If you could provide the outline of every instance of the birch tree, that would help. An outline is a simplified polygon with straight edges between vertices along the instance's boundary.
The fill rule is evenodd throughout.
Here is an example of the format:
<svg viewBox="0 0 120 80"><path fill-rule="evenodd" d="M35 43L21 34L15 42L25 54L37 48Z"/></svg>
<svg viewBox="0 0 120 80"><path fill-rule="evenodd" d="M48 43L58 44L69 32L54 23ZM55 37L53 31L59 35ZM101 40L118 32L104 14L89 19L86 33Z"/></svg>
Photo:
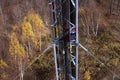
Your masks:
<svg viewBox="0 0 120 80"><path fill-rule="evenodd" d="M42 43L41 39L44 37L46 37L46 35L50 33L50 30L47 28L45 26L40 16L38 15L40 14L38 14L33 11L29 11L28 14L24 19L25 20L29 20L27 21L31 24L34 34L37 36L34 36L38 39L37 42L38 40L40 44L39 47L39 48L41 52L41 47Z"/></svg>
<svg viewBox="0 0 120 80"><path fill-rule="evenodd" d="M21 74L20 74L20 80L23 80L23 75L24 75L24 68L23 68L25 65L23 63L25 63L25 59L27 61L26 54L25 54L25 50L24 47L19 43L19 41L16 36L15 33L12 33L10 38L10 42L9 42L9 53L14 62L14 63L16 65L15 67L17 67L18 66L18 68L19 70L18 70ZM17 65L16 64L17 64Z"/></svg>
<svg viewBox="0 0 120 80"><path fill-rule="evenodd" d="M21 38L22 36L22 41L24 42L27 49L28 54L31 58L32 57L31 48L31 42L32 38L34 35L31 24L29 22L25 21L24 20L21 24L22 33Z"/></svg>

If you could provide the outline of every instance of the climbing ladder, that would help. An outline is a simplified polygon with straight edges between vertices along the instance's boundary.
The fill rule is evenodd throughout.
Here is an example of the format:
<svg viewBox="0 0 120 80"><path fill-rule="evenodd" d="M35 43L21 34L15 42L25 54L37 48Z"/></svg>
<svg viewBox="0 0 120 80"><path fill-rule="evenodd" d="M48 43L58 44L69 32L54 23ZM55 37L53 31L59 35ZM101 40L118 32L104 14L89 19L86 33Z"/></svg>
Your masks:
<svg viewBox="0 0 120 80"><path fill-rule="evenodd" d="M51 19L51 26L53 42L54 46L53 45L54 49L54 57L55 61L56 75L56 80L78 80L78 44L77 46L78 40L78 0L50 0L49 7L50 5Z"/></svg>

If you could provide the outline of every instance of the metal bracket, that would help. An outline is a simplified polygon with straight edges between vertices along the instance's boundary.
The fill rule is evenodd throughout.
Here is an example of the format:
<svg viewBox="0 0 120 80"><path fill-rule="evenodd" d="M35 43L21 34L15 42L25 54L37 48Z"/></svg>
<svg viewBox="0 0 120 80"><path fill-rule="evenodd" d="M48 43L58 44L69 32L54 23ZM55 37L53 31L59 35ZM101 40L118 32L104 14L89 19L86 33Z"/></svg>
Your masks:
<svg viewBox="0 0 120 80"><path fill-rule="evenodd" d="M75 56L71 55L71 62L73 62L74 66L76 65L75 60L76 59Z"/></svg>

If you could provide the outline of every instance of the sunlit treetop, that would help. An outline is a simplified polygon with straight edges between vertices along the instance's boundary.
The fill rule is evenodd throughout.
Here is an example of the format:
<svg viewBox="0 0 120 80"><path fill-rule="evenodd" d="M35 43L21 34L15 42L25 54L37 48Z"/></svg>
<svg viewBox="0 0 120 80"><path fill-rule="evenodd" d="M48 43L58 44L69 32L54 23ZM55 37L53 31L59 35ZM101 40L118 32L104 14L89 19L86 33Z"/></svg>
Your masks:
<svg viewBox="0 0 120 80"><path fill-rule="evenodd" d="M24 21L26 21L30 22L33 27L33 28L36 30L34 31L39 30L44 27L45 27L45 26L41 18L38 14L33 11L29 11L28 14L24 19Z"/></svg>
<svg viewBox="0 0 120 80"><path fill-rule="evenodd" d="M26 21L30 23L32 27L34 33L38 36L42 35L43 36L47 36L45 35L50 33L50 30L46 27L45 26L45 25L42 19L39 15L40 14L38 14L31 10L31 11L28 12L27 16L25 16L23 21Z"/></svg>
<svg viewBox="0 0 120 80"><path fill-rule="evenodd" d="M25 21L22 23L21 24L22 34L22 38L25 42L26 41L29 39L31 39L29 38L34 36L34 35L31 24L29 22Z"/></svg>

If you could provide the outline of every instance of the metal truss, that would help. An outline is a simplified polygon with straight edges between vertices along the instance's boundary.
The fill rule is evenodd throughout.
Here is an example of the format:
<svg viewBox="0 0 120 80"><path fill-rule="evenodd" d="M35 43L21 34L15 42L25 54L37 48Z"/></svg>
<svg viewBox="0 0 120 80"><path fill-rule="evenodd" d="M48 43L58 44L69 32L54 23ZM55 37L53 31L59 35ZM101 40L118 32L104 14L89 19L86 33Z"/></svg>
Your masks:
<svg viewBox="0 0 120 80"><path fill-rule="evenodd" d="M76 45L78 42L78 0L50 0L49 6L50 8L51 16L50 14L51 18L51 25L52 35L54 47L54 55L56 75L56 80L78 80L78 45Z"/></svg>
<svg viewBox="0 0 120 80"><path fill-rule="evenodd" d="M51 15L51 26L53 42L54 54L55 69L56 73L56 80L78 80L78 46L79 46L87 53L106 68L109 72L113 74L113 76L117 76L116 74L103 63L92 54L89 50L79 43L78 38L78 0L51 0L49 4L50 8Z"/></svg>
<svg viewBox="0 0 120 80"><path fill-rule="evenodd" d="M92 57L98 62L104 66L105 66L106 69L114 75L113 80L114 80L115 76L119 78L120 78L118 75L117 75L103 63L97 58L86 48L81 44L79 43L78 38L78 0L50 0L49 6L50 8L51 24L52 36L53 42L37 57L22 71L25 71L38 59L44 54L52 47L53 47L54 53L55 70L56 74L56 80L78 80L78 46L79 46L87 53ZM15 80L20 76L20 72L14 79Z"/></svg>

